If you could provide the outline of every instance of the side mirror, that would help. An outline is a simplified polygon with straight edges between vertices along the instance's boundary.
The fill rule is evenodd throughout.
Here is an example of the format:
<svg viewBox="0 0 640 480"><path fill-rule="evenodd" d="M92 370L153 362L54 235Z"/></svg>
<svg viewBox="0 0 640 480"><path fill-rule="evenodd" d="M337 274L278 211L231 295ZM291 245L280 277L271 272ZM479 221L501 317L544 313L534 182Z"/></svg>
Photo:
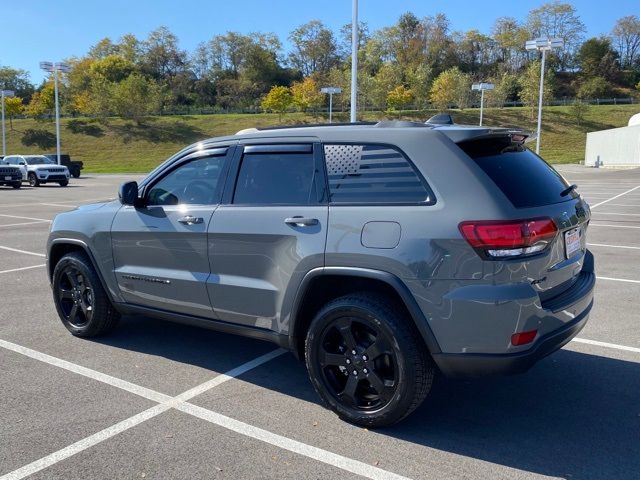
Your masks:
<svg viewBox="0 0 640 480"><path fill-rule="evenodd" d="M121 185L119 191L119 198L120 202L124 205L136 205L138 202L138 184L134 181L130 181L132 182L127 182Z"/></svg>

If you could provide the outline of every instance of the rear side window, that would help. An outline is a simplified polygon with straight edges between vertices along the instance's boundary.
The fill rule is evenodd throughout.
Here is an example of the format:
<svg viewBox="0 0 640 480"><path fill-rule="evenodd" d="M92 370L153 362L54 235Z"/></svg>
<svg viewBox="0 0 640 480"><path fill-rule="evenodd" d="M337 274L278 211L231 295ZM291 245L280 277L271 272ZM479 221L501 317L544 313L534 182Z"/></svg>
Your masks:
<svg viewBox="0 0 640 480"><path fill-rule="evenodd" d="M233 200L233 204L267 205L271 204L292 205L303 205L318 204L316 189L316 170L314 158L312 153L250 153L244 155L238 176Z"/></svg>
<svg viewBox="0 0 640 480"><path fill-rule="evenodd" d="M391 204L422 203L431 204L435 203L434 195L409 161L400 151L390 146L354 144L327 144L324 149L329 184L330 202L334 204Z"/></svg>
<svg viewBox="0 0 640 480"><path fill-rule="evenodd" d="M516 208L524 208L537 207L567 201L577 197L577 193L573 191L564 196L560 195L569 185L560 174L540 157L523 146L512 143L508 137L504 139L487 139L465 142L458 144L492 180Z"/></svg>

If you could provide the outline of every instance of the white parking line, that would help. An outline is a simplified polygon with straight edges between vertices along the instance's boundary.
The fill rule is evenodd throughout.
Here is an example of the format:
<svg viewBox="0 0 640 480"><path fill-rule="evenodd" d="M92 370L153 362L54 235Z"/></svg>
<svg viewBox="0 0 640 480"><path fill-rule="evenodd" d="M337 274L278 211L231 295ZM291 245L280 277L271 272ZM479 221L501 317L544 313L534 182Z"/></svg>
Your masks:
<svg viewBox="0 0 640 480"><path fill-rule="evenodd" d="M30 217L22 216L10 215L4 214L0 214L0 217L14 218L17 219L31 220L45 222L51 222L51 220L47 219Z"/></svg>
<svg viewBox="0 0 640 480"><path fill-rule="evenodd" d="M159 403L159 404L60 450L0 477L0 480L19 480L42 470L163 413L171 408L176 409L241 434L344 470L372 479L408 480L407 478L365 463L324 450L259 428L186 402L202 393L265 363L285 353L285 349L278 349L261 356L180 394L172 397L82 366L0 339L0 347L90 378L130 392Z"/></svg>
<svg viewBox="0 0 640 480"><path fill-rule="evenodd" d="M0 246L0 249L3 250L19 253L36 256L41 257L46 257L46 254L22 250L4 246Z"/></svg>
<svg viewBox="0 0 640 480"><path fill-rule="evenodd" d="M607 204L610 206L614 206L631 207L640 207L640 204L624 204L612 203Z"/></svg>
<svg viewBox="0 0 640 480"><path fill-rule="evenodd" d="M598 214L604 215L608 215L627 216L640 216L640 214L624 213L605 212L599 211Z"/></svg>
<svg viewBox="0 0 640 480"><path fill-rule="evenodd" d="M640 188L640 185L637 186L617 195L608 199L598 203L592 206L591 207L592 210L615 199L634 191Z"/></svg>
<svg viewBox="0 0 640 480"><path fill-rule="evenodd" d="M640 226L619 225L611 224L607 224L589 223L589 227L604 227L619 228L623 228L640 229Z"/></svg>
<svg viewBox="0 0 640 480"><path fill-rule="evenodd" d="M75 207L78 205L71 204L67 204L49 203L42 203L39 205L48 206L60 207L71 208Z"/></svg>
<svg viewBox="0 0 640 480"><path fill-rule="evenodd" d="M599 280L604 280L622 282L640 284L640 280L625 279L609 277L599 276L595 277Z"/></svg>
<svg viewBox="0 0 640 480"><path fill-rule="evenodd" d="M0 228L5 227L13 227L17 226L28 225L45 223L49 223L52 221L48 220L44 221L40 220L42 221L36 221L26 222L11 224L0 224Z"/></svg>
<svg viewBox="0 0 640 480"><path fill-rule="evenodd" d="M577 337L571 340L574 342L592 345L608 348L637 353L640 353L640 348L632 347L621 345L598 341L581 338Z"/></svg>
<svg viewBox="0 0 640 480"><path fill-rule="evenodd" d="M39 264L41 265L36 265L32 266L17 268L6 270L0 271L0 275L1 274L16 272L43 267L46 265L44 264Z"/></svg>
<svg viewBox="0 0 640 480"><path fill-rule="evenodd" d="M615 245L607 244L591 243L587 243L587 246L591 246L602 247L612 248L629 249L640 250L640 247L632 246Z"/></svg>

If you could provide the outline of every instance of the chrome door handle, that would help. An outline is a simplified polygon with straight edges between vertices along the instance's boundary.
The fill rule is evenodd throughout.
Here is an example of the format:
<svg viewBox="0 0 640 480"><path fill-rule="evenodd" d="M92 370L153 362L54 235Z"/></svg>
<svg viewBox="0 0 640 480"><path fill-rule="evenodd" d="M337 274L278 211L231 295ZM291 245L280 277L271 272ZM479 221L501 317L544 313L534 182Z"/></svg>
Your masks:
<svg viewBox="0 0 640 480"><path fill-rule="evenodd" d="M204 220L202 217L196 217L187 215L177 220L179 221L177 222L187 225L202 224Z"/></svg>
<svg viewBox="0 0 640 480"><path fill-rule="evenodd" d="M292 225L300 227L305 226L313 226L318 224L319 220L315 218L310 218L299 216L290 217L285 219L284 222L289 225Z"/></svg>

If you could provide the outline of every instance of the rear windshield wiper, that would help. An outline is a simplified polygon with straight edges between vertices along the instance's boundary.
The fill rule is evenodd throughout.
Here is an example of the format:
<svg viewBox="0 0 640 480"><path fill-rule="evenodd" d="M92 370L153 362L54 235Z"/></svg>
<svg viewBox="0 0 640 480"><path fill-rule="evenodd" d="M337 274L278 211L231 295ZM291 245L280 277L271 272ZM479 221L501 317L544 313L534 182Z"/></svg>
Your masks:
<svg viewBox="0 0 640 480"><path fill-rule="evenodd" d="M570 186L563 190L560 194L560 196L564 197L565 196L572 192L574 190L578 188L579 187L575 184L571 184Z"/></svg>

